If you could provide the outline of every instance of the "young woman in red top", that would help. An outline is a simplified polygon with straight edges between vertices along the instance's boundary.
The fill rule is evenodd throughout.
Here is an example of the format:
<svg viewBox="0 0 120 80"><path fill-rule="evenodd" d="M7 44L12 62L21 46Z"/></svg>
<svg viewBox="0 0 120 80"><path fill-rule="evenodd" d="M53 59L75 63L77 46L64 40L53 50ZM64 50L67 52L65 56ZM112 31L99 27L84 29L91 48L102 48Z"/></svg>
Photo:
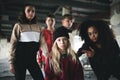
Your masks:
<svg viewBox="0 0 120 80"><path fill-rule="evenodd" d="M51 55L48 56L45 67L45 80L84 80L83 71L83 69L80 62L76 56L75 52L71 49L71 45L69 40L69 36L67 30L64 28L60 28L56 29L56 30L53 37L54 39L53 47L52 48Z"/></svg>
<svg viewBox="0 0 120 80"><path fill-rule="evenodd" d="M47 27L43 30L43 34L44 38L43 39L45 40L41 40L45 42L44 43L42 46L42 50L40 49L38 53L38 63L41 67L45 65L45 62L46 58L51 51L52 46L53 42L53 33L55 29L55 16L51 14L47 15L45 22Z"/></svg>

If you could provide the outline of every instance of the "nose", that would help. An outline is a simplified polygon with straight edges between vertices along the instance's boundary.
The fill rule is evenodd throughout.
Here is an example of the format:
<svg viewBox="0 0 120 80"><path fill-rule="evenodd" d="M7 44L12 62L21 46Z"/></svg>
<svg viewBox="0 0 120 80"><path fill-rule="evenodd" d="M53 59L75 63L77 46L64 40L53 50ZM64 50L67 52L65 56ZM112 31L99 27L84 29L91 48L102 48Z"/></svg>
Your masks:
<svg viewBox="0 0 120 80"><path fill-rule="evenodd" d="M32 10L28 13L33 14Z"/></svg>
<svg viewBox="0 0 120 80"><path fill-rule="evenodd" d="M62 41L61 39L60 43L64 43L63 39Z"/></svg>
<svg viewBox="0 0 120 80"><path fill-rule="evenodd" d="M95 37L94 33L92 36Z"/></svg>

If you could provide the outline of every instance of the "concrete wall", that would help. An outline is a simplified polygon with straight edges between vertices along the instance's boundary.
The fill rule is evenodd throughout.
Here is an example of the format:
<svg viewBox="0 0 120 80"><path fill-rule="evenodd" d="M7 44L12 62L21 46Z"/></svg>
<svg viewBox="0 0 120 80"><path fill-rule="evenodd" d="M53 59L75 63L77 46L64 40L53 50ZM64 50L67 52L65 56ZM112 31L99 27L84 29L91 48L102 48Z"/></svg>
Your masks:
<svg viewBox="0 0 120 80"><path fill-rule="evenodd" d="M117 40L120 47L120 24L116 25L115 24L112 28L116 37Z"/></svg>
<svg viewBox="0 0 120 80"><path fill-rule="evenodd" d="M113 1L111 5L111 13L110 11L111 15L110 18L110 22L112 26L112 28L114 32L119 45L120 47L120 7L119 3L120 5L120 0L111 0ZM113 22L112 23L112 21L113 21Z"/></svg>
<svg viewBox="0 0 120 80"><path fill-rule="evenodd" d="M0 59L4 59L7 58L8 60L9 55L10 43L6 41L8 40L6 39L0 39ZM112 27L112 28L116 36L116 38L118 42L118 43L120 47L120 31L119 33L120 29L120 25L119 25Z"/></svg>
<svg viewBox="0 0 120 80"><path fill-rule="evenodd" d="M0 39L0 59L8 58L9 54L10 44L8 41L7 43L7 39ZM111 6L111 10L110 14L111 12L111 17L115 15L114 12L115 10L119 15L120 13L120 4L119 6L120 0L114 0L116 1L113 0L113 2ZM120 47L120 23L119 24L113 25L112 24L112 28L114 32L119 45ZM116 18L114 22L118 21L117 20ZM120 21L120 19L118 20Z"/></svg>
<svg viewBox="0 0 120 80"><path fill-rule="evenodd" d="M10 44L11 43L7 42L7 39L0 39L0 59L8 58L9 54Z"/></svg>

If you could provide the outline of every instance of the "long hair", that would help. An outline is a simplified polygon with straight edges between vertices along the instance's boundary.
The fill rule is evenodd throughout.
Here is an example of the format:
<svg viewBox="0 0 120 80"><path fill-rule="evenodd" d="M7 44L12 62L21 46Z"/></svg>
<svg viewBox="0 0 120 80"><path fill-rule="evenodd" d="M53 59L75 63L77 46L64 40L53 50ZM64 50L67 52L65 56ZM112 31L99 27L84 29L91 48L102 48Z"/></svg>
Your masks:
<svg viewBox="0 0 120 80"><path fill-rule="evenodd" d="M107 22L101 20L97 20L96 22L96 26L99 27L99 33L102 46L103 44L106 48L110 47L110 45L115 38L115 36L113 32L112 28L110 28Z"/></svg>
<svg viewBox="0 0 120 80"><path fill-rule="evenodd" d="M51 61L50 65L53 70L55 74L60 74L62 71L60 67L60 63L59 65L60 61L60 58L61 54L57 45L56 40L55 41L53 44L51 55ZM75 52L72 50L69 39L68 41L67 54L68 55L72 57L72 60L76 62L77 59L76 58Z"/></svg>
<svg viewBox="0 0 120 80"><path fill-rule="evenodd" d="M78 30L79 30L79 36L81 36L81 39L85 41L85 43L90 43L91 41L88 35L88 31L87 33L88 28L92 26L95 27L95 22L91 20L87 20L83 22L82 22ZM96 29L97 29L97 28L96 27Z"/></svg>
<svg viewBox="0 0 120 80"><path fill-rule="evenodd" d="M18 22L22 24L29 24L27 23L32 24L38 23L37 22L37 18L35 13L35 17L30 21L26 18L25 12L25 8L28 6L34 7L35 9L35 6L31 4L26 4L23 9L19 14L18 18Z"/></svg>
<svg viewBox="0 0 120 80"><path fill-rule="evenodd" d="M80 30L79 28L80 34L79 35L81 36L82 40L84 40L86 43L91 44L92 44L90 39L88 35L88 32L87 31L90 26L93 26L97 29L98 33L98 41L100 44L108 46L112 39L116 38L115 37L112 30L106 22L101 20L86 20L88 21L84 21L80 26Z"/></svg>

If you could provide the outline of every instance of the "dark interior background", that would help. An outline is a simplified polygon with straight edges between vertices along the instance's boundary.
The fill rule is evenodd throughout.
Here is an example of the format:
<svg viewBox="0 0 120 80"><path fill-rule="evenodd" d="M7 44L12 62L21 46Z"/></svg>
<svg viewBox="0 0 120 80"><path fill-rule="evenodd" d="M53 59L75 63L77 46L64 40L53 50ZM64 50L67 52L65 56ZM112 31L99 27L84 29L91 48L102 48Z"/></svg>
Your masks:
<svg viewBox="0 0 120 80"><path fill-rule="evenodd" d="M72 14L75 18L75 22L79 23L87 19L101 19L109 22L110 20L110 8L111 10L110 5L112 4L112 0L0 0L0 36L5 37L7 37L9 40L11 33L12 29L14 25L17 21L17 18L19 13L23 8L24 4L28 4L29 3L35 5L37 10L37 15L42 26L45 26L45 21L44 23L46 15L50 13L54 14L56 17L56 27L60 26L61 24L61 18L62 14L63 10L62 12L63 7L66 8L70 8L71 15Z"/></svg>

